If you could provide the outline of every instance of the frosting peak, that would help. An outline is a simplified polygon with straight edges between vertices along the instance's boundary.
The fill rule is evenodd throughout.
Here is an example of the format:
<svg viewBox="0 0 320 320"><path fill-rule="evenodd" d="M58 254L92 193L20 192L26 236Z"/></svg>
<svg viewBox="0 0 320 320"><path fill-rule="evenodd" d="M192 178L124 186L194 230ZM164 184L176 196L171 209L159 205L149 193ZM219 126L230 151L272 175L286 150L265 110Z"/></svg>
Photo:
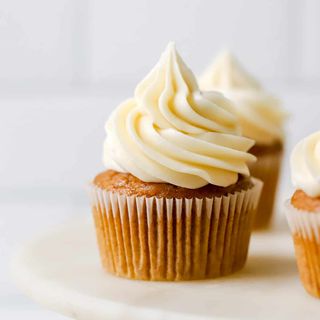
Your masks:
<svg viewBox="0 0 320 320"><path fill-rule="evenodd" d="M260 90L261 86L256 79L253 78L249 73L244 70L236 58L228 51L224 51L219 55L211 66L207 69L203 75L200 80L200 84L203 89L211 90L213 86L224 90Z"/></svg>
<svg viewBox="0 0 320 320"><path fill-rule="evenodd" d="M260 84L247 72L242 67L236 59L228 52L224 52L219 55L215 61L204 73L199 79L201 89L206 90L219 90L235 103L237 113L244 135L255 140L257 144L264 145L272 144L278 141L282 141L284 136L283 127L284 120L286 119L287 115L282 109L278 100L264 91Z"/></svg>
<svg viewBox="0 0 320 320"><path fill-rule="evenodd" d="M134 97L121 104L112 114L106 125L107 137L104 148L104 163L107 168L122 172L129 172L141 180L148 182L165 182L192 189L201 187L209 183L220 186L227 186L236 182L239 174L249 175L247 162L256 158L246 152L253 146L253 141L239 135L239 128L236 117L233 112L234 108L230 101L217 92L200 92L195 77L177 52L173 43L170 43L157 64L145 78L136 86Z"/></svg>
<svg viewBox="0 0 320 320"><path fill-rule="evenodd" d="M227 133L233 133L238 131L239 127L234 114L230 112L233 107L229 102L216 93L207 93L201 94L195 77L191 71L186 65L176 50L174 43L169 43L166 50L162 55L158 63L145 78L137 86L135 90L135 100L140 109L149 115L152 119L153 124L163 129L173 127L186 133L200 133L208 130ZM210 96L212 100L220 101L220 105L217 106L210 101Z"/></svg>
<svg viewBox="0 0 320 320"><path fill-rule="evenodd" d="M307 194L312 197L320 197L320 131L319 131L305 138L296 145L292 153L291 158L291 162L292 180L295 187L302 190Z"/></svg>

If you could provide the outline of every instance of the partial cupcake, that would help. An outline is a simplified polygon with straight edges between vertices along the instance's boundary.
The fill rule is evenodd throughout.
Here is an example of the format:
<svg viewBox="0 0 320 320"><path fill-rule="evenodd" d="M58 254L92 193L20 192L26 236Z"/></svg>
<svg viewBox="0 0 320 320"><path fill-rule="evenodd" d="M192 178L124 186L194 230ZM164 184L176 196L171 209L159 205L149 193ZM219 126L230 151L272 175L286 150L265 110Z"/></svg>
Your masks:
<svg viewBox="0 0 320 320"><path fill-rule="evenodd" d="M260 84L249 74L245 71L234 57L228 52L223 52L204 73L199 80L201 90L216 90L220 91L228 98L232 100L236 107L236 112L242 128L243 135L256 141L250 152L258 158L258 161L249 165L251 175L260 179L264 182L264 186L254 225L254 229L265 229L269 227L271 223L280 171L283 152L284 138L284 133L283 126L287 115L283 110L278 100L268 93L264 91Z"/></svg>
<svg viewBox="0 0 320 320"><path fill-rule="evenodd" d="M286 205L286 214L293 237L297 262L301 280L306 290L315 297L320 298L320 131L311 135L299 142L292 152L291 161L292 179L296 190L291 198Z"/></svg>
<svg viewBox="0 0 320 320"><path fill-rule="evenodd" d="M254 144L253 140L240 136L237 118L233 113L233 104L217 92L200 92L195 78L176 51L174 44L170 43L157 64L135 89L134 97L124 102L117 107L106 124L107 137L104 146L104 163L107 169L95 177L92 184L92 206L103 267L110 273L132 279L173 281L212 278L232 273L242 268L246 260L252 224L263 183L250 177L247 162L255 161L255 157L247 152Z"/></svg>

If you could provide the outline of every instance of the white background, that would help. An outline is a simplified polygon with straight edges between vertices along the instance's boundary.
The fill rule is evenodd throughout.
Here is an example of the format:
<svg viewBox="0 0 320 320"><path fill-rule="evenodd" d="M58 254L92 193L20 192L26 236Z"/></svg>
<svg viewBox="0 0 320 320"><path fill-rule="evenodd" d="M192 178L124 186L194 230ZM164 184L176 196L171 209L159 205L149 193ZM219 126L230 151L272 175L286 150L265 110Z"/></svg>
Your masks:
<svg viewBox="0 0 320 320"><path fill-rule="evenodd" d="M292 115L288 122L288 150L303 136L319 129L320 107L320 0L168 0L157 1L147 0L54 0L1 0L0 5L0 229L0 319L7 319L37 319L58 319L63 317L42 310L21 296L9 281L7 261L12 251L32 235L43 230L47 226L57 224L71 217L76 218L84 213L90 215L85 187L88 181L102 168L101 151L104 134L103 126L111 110L122 100L132 95L135 84L150 70L170 39L176 41L178 50L189 66L198 74L222 48L229 48L250 72L259 78L267 88L282 98L284 106ZM290 179L286 160L279 203L290 193Z"/></svg>

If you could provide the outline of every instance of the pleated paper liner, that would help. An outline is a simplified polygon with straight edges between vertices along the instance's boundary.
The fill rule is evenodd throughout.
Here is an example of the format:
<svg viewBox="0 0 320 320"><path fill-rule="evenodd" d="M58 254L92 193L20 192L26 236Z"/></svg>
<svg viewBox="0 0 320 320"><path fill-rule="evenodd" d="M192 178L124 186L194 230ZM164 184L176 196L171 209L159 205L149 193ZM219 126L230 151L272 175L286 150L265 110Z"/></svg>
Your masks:
<svg viewBox="0 0 320 320"><path fill-rule="evenodd" d="M256 217L254 223L253 229L265 229L269 227L272 221L275 200L278 183L282 160L282 155L283 151L281 149L270 152L263 154L256 155L258 159L257 161L249 165L250 173L253 176L263 181L264 184L258 208Z"/></svg>
<svg viewBox="0 0 320 320"><path fill-rule="evenodd" d="M320 213L315 213L299 210L291 205L290 201L287 201L286 206L286 214L289 226L293 237L297 264L301 280L306 290L312 295L320 299Z"/></svg>
<svg viewBox="0 0 320 320"><path fill-rule="evenodd" d="M109 272L122 277L144 280L166 280L171 281L214 278L232 273L242 268L246 261L252 225L261 192L262 184L259 180L253 179L254 184L252 188L221 197L197 199L186 199L126 196L100 189L92 185L92 206L98 241L103 267Z"/></svg>

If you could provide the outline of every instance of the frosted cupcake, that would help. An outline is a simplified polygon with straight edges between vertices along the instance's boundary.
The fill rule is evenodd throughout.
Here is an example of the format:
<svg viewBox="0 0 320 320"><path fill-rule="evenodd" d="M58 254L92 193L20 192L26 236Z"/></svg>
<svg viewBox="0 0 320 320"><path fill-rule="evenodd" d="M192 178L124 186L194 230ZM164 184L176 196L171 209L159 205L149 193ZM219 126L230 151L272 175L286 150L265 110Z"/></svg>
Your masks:
<svg viewBox="0 0 320 320"><path fill-rule="evenodd" d="M243 135L256 141L255 146L249 151L258 158L258 161L249 165L251 175L260 179L264 182L264 186L254 226L257 230L266 228L270 225L273 211L281 164L283 151L283 143L284 137L283 124L287 114L282 110L278 100L264 91L259 83L241 67L237 60L229 52L223 52L204 73L200 78L200 87L204 90L216 90L220 91L228 98L234 102L241 126Z"/></svg>
<svg viewBox="0 0 320 320"><path fill-rule="evenodd" d="M286 205L286 214L293 237L298 268L302 282L306 290L313 296L320 298L320 131L302 140L294 149L291 158L292 179L296 190L291 199Z"/></svg>
<svg viewBox="0 0 320 320"><path fill-rule="evenodd" d="M161 57L159 62L135 89L134 97L124 102L117 107L106 124L107 136L104 147L104 163L107 170L96 176L92 185L92 205L102 263L107 272L132 279L153 280L185 280L211 278L229 274L243 267L246 259L252 223L257 206L262 183L250 177L247 163L256 159L246 151L253 146L253 141L240 135L239 126L231 103L217 92L200 92L195 78L176 51L175 47L171 42Z"/></svg>

